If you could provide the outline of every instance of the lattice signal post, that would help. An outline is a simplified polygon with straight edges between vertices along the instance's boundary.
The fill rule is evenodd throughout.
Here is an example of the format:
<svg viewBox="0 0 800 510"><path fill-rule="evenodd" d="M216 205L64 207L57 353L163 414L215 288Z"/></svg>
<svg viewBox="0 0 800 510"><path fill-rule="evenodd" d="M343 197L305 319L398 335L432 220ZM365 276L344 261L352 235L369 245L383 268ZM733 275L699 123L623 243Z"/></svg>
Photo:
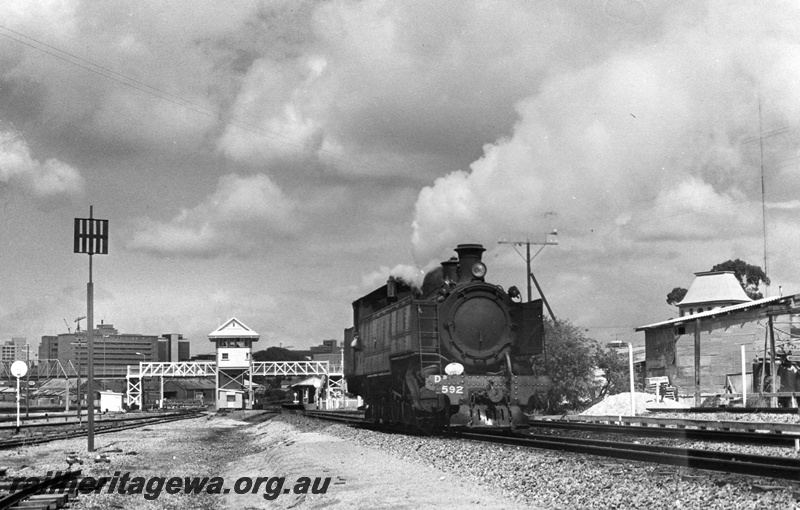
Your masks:
<svg viewBox="0 0 800 510"><path fill-rule="evenodd" d="M86 327L87 349L87 416L88 420L87 427L87 448L89 452L94 452L94 380L93 331L94 327L93 316L93 292L92 269L92 257L96 254L108 254L108 220L97 219L93 218L93 206L90 206L89 218L74 218L74 253L84 253L89 255L89 280L87 286L87 322ZM80 403L80 388L78 388L78 400Z"/></svg>

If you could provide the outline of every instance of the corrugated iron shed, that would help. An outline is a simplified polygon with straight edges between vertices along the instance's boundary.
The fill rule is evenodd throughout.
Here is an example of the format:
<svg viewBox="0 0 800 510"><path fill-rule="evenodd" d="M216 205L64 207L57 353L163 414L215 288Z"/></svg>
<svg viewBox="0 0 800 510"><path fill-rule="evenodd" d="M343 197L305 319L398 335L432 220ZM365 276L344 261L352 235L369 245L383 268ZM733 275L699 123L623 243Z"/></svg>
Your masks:
<svg viewBox="0 0 800 510"><path fill-rule="evenodd" d="M730 306L685 316L643 326L637 327L635 331L641 331L651 329L655 329L690 322L695 320L729 314L733 312L761 307L768 304L783 302L787 302L793 300L797 295L781 296L770 297Z"/></svg>

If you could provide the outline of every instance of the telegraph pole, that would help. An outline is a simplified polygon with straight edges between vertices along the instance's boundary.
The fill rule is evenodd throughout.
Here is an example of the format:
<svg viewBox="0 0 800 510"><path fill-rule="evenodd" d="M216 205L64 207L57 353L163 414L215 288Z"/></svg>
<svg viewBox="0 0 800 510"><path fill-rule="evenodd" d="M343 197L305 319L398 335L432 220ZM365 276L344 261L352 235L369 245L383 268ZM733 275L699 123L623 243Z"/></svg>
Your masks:
<svg viewBox="0 0 800 510"><path fill-rule="evenodd" d="M555 321L555 317L534 276L531 269L531 261L543 250L545 246L554 245L558 245L558 240L554 237L558 235L555 229L545 236L544 242L533 242L528 240L524 241L499 241L499 244L509 244L515 247L524 245L526 248L526 253L525 257L526 263L527 299L528 302L532 301L532 282L536 284L538 291L547 307L552 319ZM540 246L539 250L531 257L531 245Z"/></svg>
<svg viewBox="0 0 800 510"><path fill-rule="evenodd" d="M499 241L499 244L510 244L519 253L517 246L525 245L526 249L526 256L525 254L526 266L527 294L528 302L532 302L532 291L531 282L535 283L538 291L544 304L547 308L549 314L554 324L557 324L556 318L548 302L535 278L531 269L531 262L547 245L557 245L558 243L556 236L558 231L554 229L550 233L545 235L543 242L531 242L530 240L522 241ZM530 249L531 245L540 246L539 250L531 257ZM547 356L544 344L542 353L545 365L547 365ZM553 236L551 240L550 236Z"/></svg>

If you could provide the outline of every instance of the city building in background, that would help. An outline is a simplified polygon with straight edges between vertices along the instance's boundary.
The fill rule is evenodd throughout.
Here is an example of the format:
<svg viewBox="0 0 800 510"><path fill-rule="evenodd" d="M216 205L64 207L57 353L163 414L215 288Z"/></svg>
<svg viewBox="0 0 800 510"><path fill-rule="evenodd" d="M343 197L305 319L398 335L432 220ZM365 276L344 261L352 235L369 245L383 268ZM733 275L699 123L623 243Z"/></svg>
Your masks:
<svg viewBox="0 0 800 510"><path fill-rule="evenodd" d="M162 334L158 341L158 357L160 362L185 362L190 360L190 342L183 339L183 335L174 333L170 334Z"/></svg>
<svg viewBox="0 0 800 510"><path fill-rule="evenodd" d="M341 366L342 360L342 347L338 345L338 341L334 339L330 340L323 340L322 345L317 346L313 346L309 349L311 354L310 359L313 361L328 361L330 367L337 367Z"/></svg>
<svg viewBox="0 0 800 510"><path fill-rule="evenodd" d="M101 323L96 328L93 335L94 347L94 372L96 377L124 377L127 373L127 365L137 365L141 362L156 362L183 361L189 359L189 341L178 334L168 334L163 336L121 333L110 324ZM39 348L39 358L57 360L65 367L71 364L82 376L87 373L86 331L78 331L71 333L54 336L42 336Z"/></svg>
<svg viewBox="0 0 800 510"><path fill-rule="evenodd" d="M0 345L0 360L5 361L10 361L21 360L26 361L30 359L29 352L29 347L25 338L13 338L9 341L7 341Z"/></svg>

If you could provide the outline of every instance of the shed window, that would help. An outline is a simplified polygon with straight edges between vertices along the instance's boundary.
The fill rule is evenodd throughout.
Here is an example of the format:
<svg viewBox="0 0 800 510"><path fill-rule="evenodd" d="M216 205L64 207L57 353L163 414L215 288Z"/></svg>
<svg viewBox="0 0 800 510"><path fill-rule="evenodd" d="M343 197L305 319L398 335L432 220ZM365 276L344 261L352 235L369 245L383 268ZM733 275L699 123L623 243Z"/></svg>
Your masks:
<svg viewBox="0 0 800 510"><path fill-rule="evenodd" d="M221 354L222 358L220 359L224 360L228 360L229 358L229 354L227 353L223 353Z"/></svg>

